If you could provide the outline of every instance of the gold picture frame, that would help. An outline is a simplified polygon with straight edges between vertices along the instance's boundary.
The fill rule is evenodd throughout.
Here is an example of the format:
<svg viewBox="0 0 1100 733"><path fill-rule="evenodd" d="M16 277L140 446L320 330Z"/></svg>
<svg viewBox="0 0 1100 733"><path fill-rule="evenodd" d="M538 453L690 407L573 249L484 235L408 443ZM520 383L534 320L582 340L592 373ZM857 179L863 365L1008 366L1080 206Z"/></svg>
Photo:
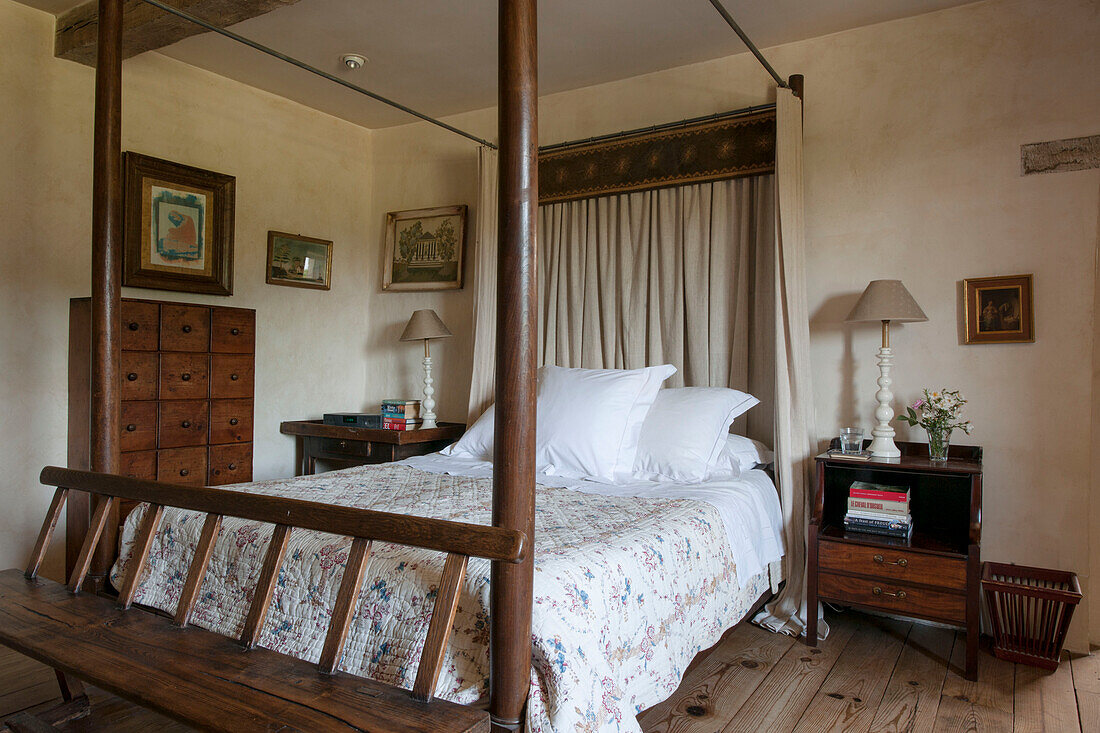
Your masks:
<svg viewBox="0 0 1100 733"><path fill-rule="evenodd" d="M1032 279L1032 274L964 279L965 344L1016 343L1035 342Z"/></svg>
<svg viewBox="0 0 1100 733"><path fill-rule="evenodd" d="M266 282L270 284L312 289L329 290L331 285L332 257L333 241L276 231L269 231L266 267Z"/></svg>
<svg viewBox="0 0 1100 733"><path fill-rule="evenodd" d="M428 291L461 289L463 285L467 212L467 205L451 206L392 212L387 213L385 253L382 289L386 291Z"/></svg>

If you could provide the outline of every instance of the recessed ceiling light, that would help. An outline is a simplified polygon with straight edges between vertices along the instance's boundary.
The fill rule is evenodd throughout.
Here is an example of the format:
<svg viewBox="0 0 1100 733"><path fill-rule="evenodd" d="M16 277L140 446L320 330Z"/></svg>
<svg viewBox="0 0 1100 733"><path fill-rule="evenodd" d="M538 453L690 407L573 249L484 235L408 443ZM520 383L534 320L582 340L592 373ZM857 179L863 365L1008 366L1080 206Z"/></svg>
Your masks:
<svg viewBox="0 0 1100 733"><path fill-rule="evenodd" d="M356 70L362 67L368 60L367 58L359 54L350 53L342 55L341 60L348 69Z"/></svg>

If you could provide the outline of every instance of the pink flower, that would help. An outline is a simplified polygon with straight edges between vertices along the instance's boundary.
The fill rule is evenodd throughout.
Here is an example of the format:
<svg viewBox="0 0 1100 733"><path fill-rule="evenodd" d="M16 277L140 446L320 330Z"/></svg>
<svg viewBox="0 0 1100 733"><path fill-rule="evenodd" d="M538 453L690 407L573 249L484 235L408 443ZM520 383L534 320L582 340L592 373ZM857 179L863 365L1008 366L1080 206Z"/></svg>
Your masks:
<svg viewBox="0 0 1100 733"><path fill-rule="evenodd" d="M918 399L913 405L914 410L915 409L919 409L925 404L925 400L923 399Z"/></svg>

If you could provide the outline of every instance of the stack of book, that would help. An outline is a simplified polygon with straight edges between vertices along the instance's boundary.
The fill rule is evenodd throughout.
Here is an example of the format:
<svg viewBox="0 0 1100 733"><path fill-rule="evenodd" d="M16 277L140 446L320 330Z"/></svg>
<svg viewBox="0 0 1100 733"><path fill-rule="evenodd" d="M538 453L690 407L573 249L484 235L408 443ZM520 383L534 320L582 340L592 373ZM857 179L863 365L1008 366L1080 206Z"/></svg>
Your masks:
<svg viewBox="0 0 1100 733"><path fill-rule="evenodd" d="M387 399L382 402L381 411L382 425L383 429L405 431L419 428L423 423L423 419L420 418L421 400Z"/></svg>
<svg viewBox="0 0 1100 733"><path fill-rule="evenodd" d="M857 481L852 483L849 490L848 509L844 519L845 530L868 533L906 539L910 538L913 526L909 503L910 493L908 488L904 488Z"/></svg>

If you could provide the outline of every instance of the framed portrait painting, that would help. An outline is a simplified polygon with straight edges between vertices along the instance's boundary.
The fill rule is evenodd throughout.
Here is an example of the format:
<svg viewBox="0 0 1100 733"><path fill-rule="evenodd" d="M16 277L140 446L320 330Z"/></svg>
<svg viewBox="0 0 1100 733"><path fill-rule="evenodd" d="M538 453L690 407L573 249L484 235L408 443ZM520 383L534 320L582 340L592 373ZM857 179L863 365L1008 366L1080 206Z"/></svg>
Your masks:
<svg viewBox="0 0 1100 733"><path fill-rule="evenodd" d="M124 155L124 262L123 285L136 287L231 296L233 283L233 238L235 177L131 152Z"/></svg>
<svg viewBox="0 0 1100 733"><path fill-rule="evenodd" d="M964 300L966 313L965 340L966 344L1034 342L1035 338L1033 310L1032 274L971 279L964 280Z"/></svg>
<svg viewBox="0 0 1100 733"><path fill-rule="evenodd" d="M273 231L268 231L267 270L266 282L272 284L326 290L330 290L332 258L332 241Z"/></svg>
<svg viewBox="0 0 1100 733"><path fill-rule="evenodd" d="M387 291L420 291L462 289L463 281L467 205L393 212L387 214L385 257L382 288Z"/></svg>

